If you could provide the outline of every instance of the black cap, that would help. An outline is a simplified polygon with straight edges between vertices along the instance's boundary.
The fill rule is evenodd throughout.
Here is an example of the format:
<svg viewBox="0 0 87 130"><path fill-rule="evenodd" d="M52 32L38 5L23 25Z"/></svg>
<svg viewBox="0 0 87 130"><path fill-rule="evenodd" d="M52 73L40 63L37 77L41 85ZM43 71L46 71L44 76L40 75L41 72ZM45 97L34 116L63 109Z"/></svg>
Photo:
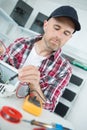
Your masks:
<svg viewBox="0 0 87 130"><path fill-rule="evenodd" d="M48 20L53 17L53 18L60 17L65 16L63 17L68 17L72 20L75 25L75 31L79 31L81 28L81 26L79 22L77 12L73 7L69 6L62 6L54 10L48 18L47 20Z"/></svg>

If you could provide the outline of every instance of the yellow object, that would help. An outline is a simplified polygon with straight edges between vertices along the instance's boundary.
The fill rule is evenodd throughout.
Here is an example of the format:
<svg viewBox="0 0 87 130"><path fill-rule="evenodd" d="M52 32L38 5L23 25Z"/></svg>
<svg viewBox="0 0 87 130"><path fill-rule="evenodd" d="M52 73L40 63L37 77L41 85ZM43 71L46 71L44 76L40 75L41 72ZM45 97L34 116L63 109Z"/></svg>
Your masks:
<svg viewBox="0 0 87 130"><path fill-rule="evenodd" d="M34 116L39 116L42 112L42 103L41 102L37 100L35 96L34 97L28 96L25 98L25 100L23 104L23 109L31 114L36 115Z"/></svg>

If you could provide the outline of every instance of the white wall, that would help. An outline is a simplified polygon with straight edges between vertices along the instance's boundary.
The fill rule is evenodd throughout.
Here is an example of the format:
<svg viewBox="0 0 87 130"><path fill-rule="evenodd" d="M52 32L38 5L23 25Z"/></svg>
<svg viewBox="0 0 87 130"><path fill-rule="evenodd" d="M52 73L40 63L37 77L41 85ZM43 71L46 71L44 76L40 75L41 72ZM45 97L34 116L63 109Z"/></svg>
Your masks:
<svg viewBox="0 0 87 130"><path fill-rule="evenodd" d="M31 17L29 19L26 25L26 27L28 27L29 28L32 24L33 21L34 21L35 18L35 19L39 11L40 12L46 15L49 16L50 13L51 13L51 11L53 11L57 7L60 5L57 4L49 1L49 0L47 1L47 0L41 1L41 0L36 0L37 2L36 3L32 5L29 0L29 2L26 2L30 5L35 9L33 10ZM33 0L34 1L34 0ZM33 3L34 3L34 2Z"/></svg>
<svg viewBox="0 0 87 130"><path fill-rule="evenodd" d="M87 99L86 101L87 97L87 79L83 87L80 92L76 101L71 112L69 114L67 118L68 120L72 122L72 123L75 127L75 130L87 130Z"/></svg>
<svg viewBox="0 0 87 130"><path fill-rule="evenodd" d="M10 14L12 11L18 0L0 0L0 8L1 8L6 11L6 13L10 15Z"/></svg>

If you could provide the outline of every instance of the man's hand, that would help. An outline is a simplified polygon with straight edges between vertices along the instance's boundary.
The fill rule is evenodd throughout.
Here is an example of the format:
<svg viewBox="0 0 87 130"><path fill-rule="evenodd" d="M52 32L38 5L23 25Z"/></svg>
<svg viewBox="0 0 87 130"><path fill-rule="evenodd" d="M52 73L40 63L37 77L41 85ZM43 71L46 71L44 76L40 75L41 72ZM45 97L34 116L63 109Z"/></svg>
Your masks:
<svg viewBox="0 0 87 130"><path fill-rule="evenodd" d="M37 67L36 67L32 65L28 65L30 66L26 66L20 69L19 70L19 76L18 77L21 82L25 82L32 85L33 86L39 85L40 77L40 73Z"/></svg>
<svg viewBox="0 0 87 130"><path fill-rule="evenodd" d="M37 67L30 65L28 66L26 66L20 69L19 68L19 72L18 77L21 82L25 82L25 83L29 84L30 90L32 90L30 91L35 90L34 92L35 96L37 96L42 102L43 104L45 102L45 98L42 91L39 83L40 81L40 73Z"/></svg>

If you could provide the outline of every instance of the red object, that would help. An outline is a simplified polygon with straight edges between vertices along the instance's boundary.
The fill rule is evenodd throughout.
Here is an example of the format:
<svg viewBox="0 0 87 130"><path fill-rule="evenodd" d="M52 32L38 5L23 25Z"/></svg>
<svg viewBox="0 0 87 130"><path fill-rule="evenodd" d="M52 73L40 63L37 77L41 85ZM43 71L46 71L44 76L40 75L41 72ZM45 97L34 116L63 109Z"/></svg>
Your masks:
<svg viewBox="0 0 87 130"><path fill-rule="evenodd" d="M7 106L3 106L0 112L0 115L6 120L13 123L19 123L22 117L22 115L19 111L14 108Z"/></svg>

